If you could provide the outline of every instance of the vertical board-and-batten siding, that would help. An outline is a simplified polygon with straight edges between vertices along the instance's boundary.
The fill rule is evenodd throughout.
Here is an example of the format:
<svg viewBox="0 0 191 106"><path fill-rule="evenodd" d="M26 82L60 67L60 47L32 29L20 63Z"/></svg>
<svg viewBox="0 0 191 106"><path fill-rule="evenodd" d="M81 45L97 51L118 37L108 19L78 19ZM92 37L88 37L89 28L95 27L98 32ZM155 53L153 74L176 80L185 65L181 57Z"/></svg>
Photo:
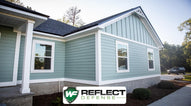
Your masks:
<svg viewBox="0 0 191 106"><path fill-rule="evenodd" d="M102 67L102 79L103 81L108 80L121 79L126 78L130 78L142 76L152 75L156 74L160 74L159 59L159 53L158 49L154 48L151 48L152 49L154 50L154 62L155 70L153 71L148 71L148 64L147 53L147 49L148 47L149 49L150 47L140 44L117 38L110 36L102 34L101 35L101 49ZM117 73L116 56L116 41L120 41L123 42L128 43L129 49L129 71L131 72L127 72Z"/></svg>
<svg viewBox="0 0 191 106"><path fill-rule="evenodd" d="M30 79L45 79L58 78L62 78L64 77L65 61L65 43L60 41L50 40L39 38L33 37L33 41L35 38L35 40L39 40L46 41L55 42L54 61L54 72L42 73L30 73ZM24 48L25 36L21 36L21 43L20 48L19 61L18 74L18 78L16 79L21 80L22 80L22 74L23 64Z"/></svg>
<svg viewBox="0 0 191 106"><path fill-rule="evenodd" d="M146 28L140 19L137 15L131 15L118 21L112 24L105 27L102 31L115 35L126 38L137 41L143 43L157 47L156 46L156 45L150 34L147 30Z"/></svg>
<svg viewBox="0 0 191 106"><path fill-rule="evenodd" d="M65 52L66 56L65 61L65 73L64 77L67 78L79 79L86 80L94 80L95 82L95 35L91 35L77 39L70 41L66 42L65 46L66 50Z"/></svg>
<svg viewBox="0 0 191 106"><path fill-rule="evenodd" d="M16 38L16 34L17 33L13 32L13 28L2 26L0 26L1 37L0 38L0 82L9 82L13 80L13 72L14 62L15 50Z"/></svg>

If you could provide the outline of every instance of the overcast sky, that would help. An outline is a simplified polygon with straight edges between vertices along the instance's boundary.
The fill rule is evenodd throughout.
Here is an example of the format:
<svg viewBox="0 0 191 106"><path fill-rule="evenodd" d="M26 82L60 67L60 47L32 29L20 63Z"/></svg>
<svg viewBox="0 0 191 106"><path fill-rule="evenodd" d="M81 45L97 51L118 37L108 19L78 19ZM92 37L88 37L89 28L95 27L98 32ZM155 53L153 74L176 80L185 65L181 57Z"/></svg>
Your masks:
<svg viewBox="0 0 191 106"><path fill-rule="evenodd" d="M181 44L183 41L185 33L183 32L178 31L177 27L178 27L180 23L190 18L191 18L191 0L21 0L24 4L29 6L33 8L32 9L50 16L50 18L57 19L61 18L67 9L72 6L76 6L80 9L82 10L80 14L81 17L83 21L87 24L89 23L103 18L138 6L141 6L143 10L149 19L162 41L162 42L166 41L171 44Z"/></svg>

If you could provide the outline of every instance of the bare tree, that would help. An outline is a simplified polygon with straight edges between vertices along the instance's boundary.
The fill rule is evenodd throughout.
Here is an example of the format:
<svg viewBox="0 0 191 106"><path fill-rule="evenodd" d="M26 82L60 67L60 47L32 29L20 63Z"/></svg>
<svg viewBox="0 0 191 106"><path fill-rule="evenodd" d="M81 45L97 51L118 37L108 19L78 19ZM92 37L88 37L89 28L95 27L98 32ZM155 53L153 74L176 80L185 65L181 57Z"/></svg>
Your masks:
<svg viewBox="0 0 191 106"><path fill-rule="evenodd" d="M29 6L25 6L20 0L6 0L6 1L19 5L27 8L32 10L33 9Z"/></svg>
<svg viewBox="0 0 191 106"><path fill-rule="evenodd" d="M58 19L58 20L63 22L66 23L71 24L73 26L79 27L85 24L80 17L79 14L81 11L81 9L79 9L75 6L76 7L72 7L67 10L62 19Z"/></svg>
<svg viewBox="0 0 191 106"><path fill-rule="evenodd" d="M24 4L19 0L6 0L6 1L19 5L24 7Z"/></svg>

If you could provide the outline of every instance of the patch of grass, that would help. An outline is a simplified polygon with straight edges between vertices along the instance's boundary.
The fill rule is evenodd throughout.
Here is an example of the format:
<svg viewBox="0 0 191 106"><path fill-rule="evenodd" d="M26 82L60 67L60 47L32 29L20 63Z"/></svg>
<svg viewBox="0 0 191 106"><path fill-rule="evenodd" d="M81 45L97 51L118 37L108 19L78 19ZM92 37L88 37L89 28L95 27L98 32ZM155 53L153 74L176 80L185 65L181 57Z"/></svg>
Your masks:
<svg viewBox="0 0 191 106"><path fill-rule="evenodd" d="M186 74L191 74L191 72L186 72Z"/></svg>
<svg viewBox="0 0 191 106"><path fill-rule="evenodd" d="M165 71L161 71L161 74L167 74L167 72Z"/></svg>
<svg viewBox="0 0 191 106"><path fill-rule="evenodd" d="M167 72L165 71L161 71L161 74L167 74Z"/></svg>
<svg viewBox="0 0 191 106"><path fill-rule="evenodd" d="M191 75L184 75L184 79L182 80L187 81L191 81Z"/></svg>

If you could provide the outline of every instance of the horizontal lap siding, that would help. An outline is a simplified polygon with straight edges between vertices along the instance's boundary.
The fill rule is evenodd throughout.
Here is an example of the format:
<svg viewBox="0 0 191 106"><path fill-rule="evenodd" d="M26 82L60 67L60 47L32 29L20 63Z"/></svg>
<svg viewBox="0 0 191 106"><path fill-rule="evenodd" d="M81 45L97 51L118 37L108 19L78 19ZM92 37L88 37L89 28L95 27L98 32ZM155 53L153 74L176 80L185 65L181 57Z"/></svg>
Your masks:
<svg viewBox="0 0 191 106"><path fill-rule="evenodd" d="M123 40L106 35L101 34L101 47L102 65L102 79L105 80L111 80L116 79L127 78L143 76L151 75L160 73L159 64L159 53L157 49L152 49L154 50L155 66L155 71L148 71L147 51L147 47L148 49L149 47L135 43ZM117 74L116 63L116 41L120 41L123 42L128 43L129 47L129 64L130 72L118 73Z"/></svg>
<svg viewBox="0 0 191 106"><path fill-rule="evenodd" d="M154 42L154 41L144 25L141 21L140 18L135 15L131 15L118 21L110 25L105 27L102 31L113 34L114 35L115 35L126 38L137 41L143 43L148 44L153 46L157 46L156 45Z"/></svg>
<svg viewBox="0 0 191 106"><path fill-rule="evenodd" d="M34 39L39 40L46 41L55 42L55 52L54 56L55 54L54 63L54 72L50 73L30 73L30 79L43 79L58 78L62 78L64 77L65 61L65 43L63 42L52 40L51 40L36 38L34 36L33 41ZM23 35L21 38L21 45L19 59L18 77L18 80L21 80L22 78L22 70L23 66L22 63L23 65L24 47L25 38Z"/></svg>
<svg viewBox="0 0 191 106"><path fill-rule="evenodd" d="M7 82L12 81L13 77L13 73L14 61L15 50L16 38L16 33L14 33L12 28L3 26L0 26L1 37L0 38L0 82Z"/></svg>
<svg viewBox="0 0 191 106"><path fill-rule="evenodd" d="M65 78L70 78L86 80L95 80L95 35L91 35L86 37L85 37L70 41L66 42L66 57L65 62L66 60L65 73Z"/></svg>

